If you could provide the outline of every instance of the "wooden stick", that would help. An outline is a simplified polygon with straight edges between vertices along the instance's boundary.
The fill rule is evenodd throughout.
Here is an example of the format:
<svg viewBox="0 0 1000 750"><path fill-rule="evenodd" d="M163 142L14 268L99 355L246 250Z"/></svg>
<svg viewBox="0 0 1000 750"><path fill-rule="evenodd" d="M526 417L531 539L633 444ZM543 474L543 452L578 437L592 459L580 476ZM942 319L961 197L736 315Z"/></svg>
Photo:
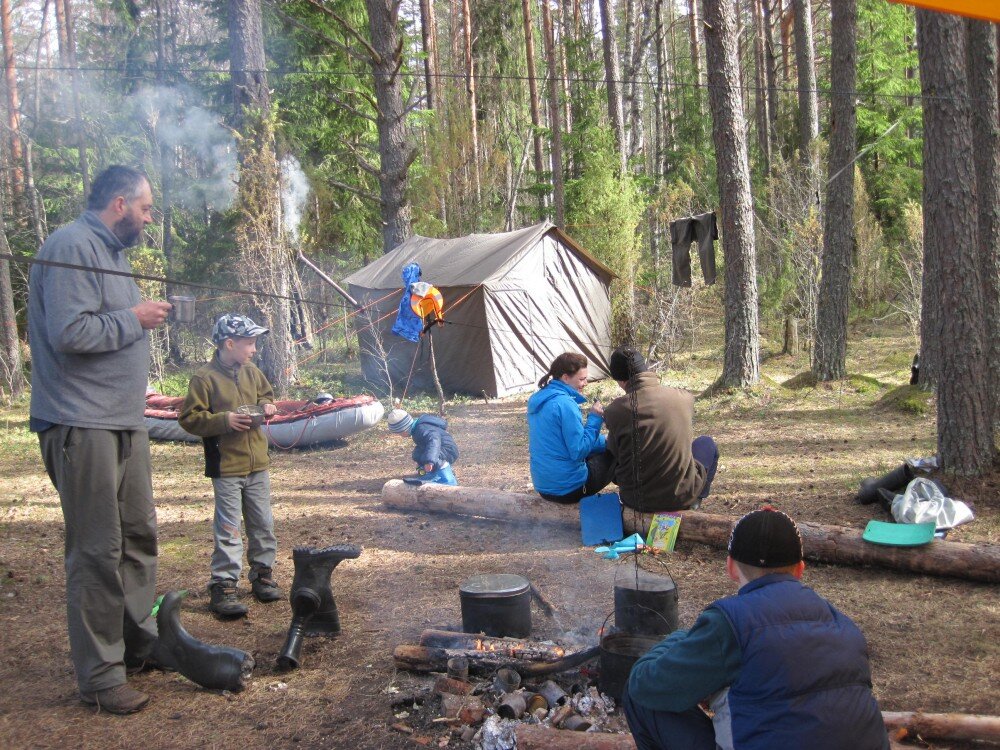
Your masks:
<svg viewBox="0 0 1000 750"><path fill-rule="evenodd" d="M447 660L456 656L463 656L468 659L470 672L477 674L489 674L502 667L509 667L515 670L523 677L539 677L575 668L598 657L600 650L598 646L566 656L556 661L540 661L528 662L495 652L441 648L408 644L401 644L394 649L393 656L396 668L417 672L445 672L447 668Z"/></svg>
<svg viewBox="0 0 1000 750"><path fill-rule="evenodd" d="M892 730L905 729L908 734L927 739L976 740L995 742L1000 741L1000 717L996 716L949 713L940 714L916 712L882 712L887 729Z"/></svg>
<svg viewBox="0 0 1000 750"><path fill-rule="evenodd" d="M558 611L552 603L541 591L534 583L530 583L530 591L538 603L548 615L552 616Z"/></svg>
<svg viewBox="0 0 1000 750"><path fill-rule="evenodd" d="M803 522L798 524L807 559L828 563L851 565L870 565L936 576L947 576L991 583L1000 583L1000 545L974 544L936 540L922 547L906 548L872 544L862 540L860 529ZM550 523L557 526L580 528L576 509L545 501L536 495L470 487L455 487L428 483L418 486L407 485L399 480L391 480L384 486L382 494L383 505L390 509L409 512L417 511L489 518L527 524ZM695 511L684 511L679 533L680 541L701 543L721 549L726 549L734 518ZM626 509L624 515L625 533L646 533L653 515L634 513Z"/></svg>

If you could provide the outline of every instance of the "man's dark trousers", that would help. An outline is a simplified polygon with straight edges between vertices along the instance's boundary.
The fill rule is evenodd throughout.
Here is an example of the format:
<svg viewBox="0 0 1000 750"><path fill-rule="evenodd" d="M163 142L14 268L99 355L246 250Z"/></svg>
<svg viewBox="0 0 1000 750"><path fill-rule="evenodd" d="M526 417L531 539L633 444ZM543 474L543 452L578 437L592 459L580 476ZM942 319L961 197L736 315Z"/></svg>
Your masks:
<svg viewBox="0 0 1000 750"><path fill-rule="evenodd" d="M622 707L638 750L716 750L715 736L712 721L698 707L679 713L674 713L649 709L639 704L632 699L626 686L622 699Z"/></svg>
<svg viewBox="0 0 1000 750"><path fill-rule="evenodd" d="M40 447L47 472L59 494L65 522L65 556L68 627L72 660L81 692L94 692L126 683L124 659L147 657L157 631L151 612L154 598L157 558L156 521L152 490L148 433L144 430L98 430L56 425L39 433Z"/></svg>

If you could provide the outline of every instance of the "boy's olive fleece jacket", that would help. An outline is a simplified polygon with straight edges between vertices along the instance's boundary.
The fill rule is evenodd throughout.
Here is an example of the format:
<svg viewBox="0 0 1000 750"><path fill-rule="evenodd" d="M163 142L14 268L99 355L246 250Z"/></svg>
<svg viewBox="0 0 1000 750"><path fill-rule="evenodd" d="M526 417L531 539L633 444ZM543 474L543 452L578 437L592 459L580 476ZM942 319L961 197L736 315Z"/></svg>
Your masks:
<svg viewBox="0 0 1000 750"><path fill-rule="evenodd" d="M230 367L222 363L217 352L212 360L192 376L179 419L180 426L188 432L203 439L205 458L205 474L209 477L242 477L267 468L269 464L267 439L259 426L243 432L229 430L228 414L242 405L273 403L273 389L263 373L252 363Z"/></svg>

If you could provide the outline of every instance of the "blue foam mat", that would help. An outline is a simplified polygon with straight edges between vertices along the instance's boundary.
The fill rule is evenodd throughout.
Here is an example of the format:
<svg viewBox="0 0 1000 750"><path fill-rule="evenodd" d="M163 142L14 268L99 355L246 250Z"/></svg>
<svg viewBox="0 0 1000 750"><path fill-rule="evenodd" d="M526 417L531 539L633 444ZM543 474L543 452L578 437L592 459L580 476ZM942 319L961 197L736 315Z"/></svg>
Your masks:
<svg viewBox="0 0 1000 750"><path fill-rule="evenodd" d="M582 543L588 546L596 545L618 541L623 537L623 525L620 499L618 493L608 493L585 497L579 502Z"/></svg>

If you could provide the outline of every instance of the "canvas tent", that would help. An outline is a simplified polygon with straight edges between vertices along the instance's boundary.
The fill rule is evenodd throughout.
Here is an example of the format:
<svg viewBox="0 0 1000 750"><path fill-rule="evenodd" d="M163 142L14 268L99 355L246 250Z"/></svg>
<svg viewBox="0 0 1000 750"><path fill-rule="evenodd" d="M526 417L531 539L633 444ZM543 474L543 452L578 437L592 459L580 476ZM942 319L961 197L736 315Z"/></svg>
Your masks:
<svg viewBox="0 0 1000 750"><path fill-rule="evenodd" d="M515 231L497 234L480 234L454 239L433 239L414 235L392 251L345 279L351 295L363 305L376 302L356 317L363 373L370 382L382 385L391 377L397 397L408 384L409 391L433 389L427 334L416 344L390 333L402 293L401 271L408 263L420 263L422 280L434 284L444 294L446 325L432 328L435 362L444 389L473 395L502 396L533 388L556 356L565 351L578 351L589 359L592 378L606 377L610 352L610 283L614 273L549 222Z"/></svg>

